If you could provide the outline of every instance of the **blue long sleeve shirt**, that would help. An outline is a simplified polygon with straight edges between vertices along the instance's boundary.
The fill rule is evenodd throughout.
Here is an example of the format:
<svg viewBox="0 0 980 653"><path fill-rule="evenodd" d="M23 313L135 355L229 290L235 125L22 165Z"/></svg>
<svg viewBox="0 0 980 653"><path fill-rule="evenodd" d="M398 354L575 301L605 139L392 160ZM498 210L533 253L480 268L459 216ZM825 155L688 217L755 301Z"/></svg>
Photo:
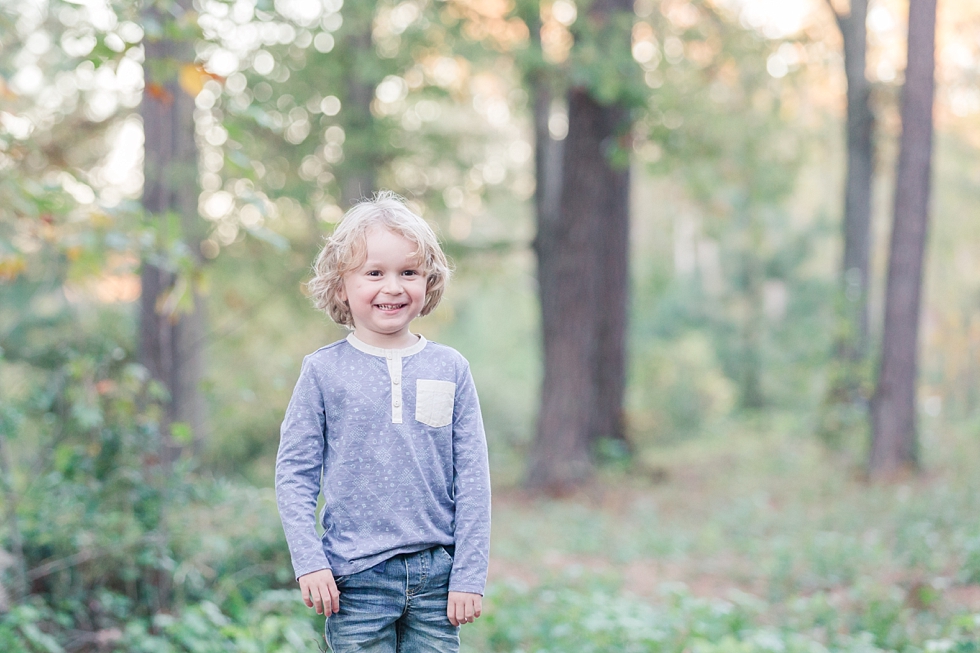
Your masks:
<svg viewBox="0 0 980 653"><path fill-rule="evenodd" d="M453 348L424 340L402 351L369 347L351 334L348 338L322 348L305 358L283 422L276 466L277 501L296 577L328 567L337 577L357 573L399 554L415 552L437 545L456 546L449 590L483 594L488 566L490 525L490 486L486 441L478 399L467 361ZM319 518L324 531L318 536L315 526L317 497L322 491L324 506Z"/></svg>

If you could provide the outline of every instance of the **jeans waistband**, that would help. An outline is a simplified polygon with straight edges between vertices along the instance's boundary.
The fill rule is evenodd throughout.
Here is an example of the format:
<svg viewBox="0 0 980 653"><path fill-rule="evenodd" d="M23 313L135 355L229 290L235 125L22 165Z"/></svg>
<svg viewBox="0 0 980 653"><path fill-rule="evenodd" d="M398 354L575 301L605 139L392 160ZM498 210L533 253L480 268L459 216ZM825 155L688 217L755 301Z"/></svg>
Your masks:
<svg viewBox="0 0 980 653"><path fill-rule="evenodd" d="M402 559L432 550L439 547L444 548L451 557L454 557L455 553L455 545L438 545L420 551L408 553L401 553L384 560L370 569L376 573L383 573L386 571L387 563L391 560L402 558Z"/></svg>

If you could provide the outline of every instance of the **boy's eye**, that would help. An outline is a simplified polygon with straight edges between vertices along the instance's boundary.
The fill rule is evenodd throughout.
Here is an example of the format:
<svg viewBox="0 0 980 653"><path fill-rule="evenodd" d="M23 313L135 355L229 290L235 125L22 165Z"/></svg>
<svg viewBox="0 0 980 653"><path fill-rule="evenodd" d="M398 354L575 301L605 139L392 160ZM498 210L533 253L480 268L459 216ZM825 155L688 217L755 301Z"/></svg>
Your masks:
<svg viewBox="0 0 980 653"><path fill-rule="evenodd" d="M377 270L372 270L367 272L367 275L370 276L374 277L381 276L381 272Z"/></svg>
<svg viewBox="0 0 980 653"><path fill-rule="evenodd" d="M404 277L405 276L418 276L418 271L414 270L407 270L403 272Z"/></svg>

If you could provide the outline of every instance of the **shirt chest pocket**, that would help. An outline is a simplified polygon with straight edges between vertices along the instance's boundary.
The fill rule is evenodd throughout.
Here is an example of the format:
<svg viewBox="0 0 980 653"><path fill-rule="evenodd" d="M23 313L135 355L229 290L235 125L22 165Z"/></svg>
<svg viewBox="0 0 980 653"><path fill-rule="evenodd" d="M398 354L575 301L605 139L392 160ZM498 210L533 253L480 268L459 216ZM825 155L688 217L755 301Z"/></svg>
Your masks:
<svg viewBox="0 0 980 653"><path fill-rule="evenodd" d="M418 422L437 428L447 426L452 422L456 384L448 381L422 379L418 379L416 387L417 392L416 399L416 412L415 417Z"/></svg>

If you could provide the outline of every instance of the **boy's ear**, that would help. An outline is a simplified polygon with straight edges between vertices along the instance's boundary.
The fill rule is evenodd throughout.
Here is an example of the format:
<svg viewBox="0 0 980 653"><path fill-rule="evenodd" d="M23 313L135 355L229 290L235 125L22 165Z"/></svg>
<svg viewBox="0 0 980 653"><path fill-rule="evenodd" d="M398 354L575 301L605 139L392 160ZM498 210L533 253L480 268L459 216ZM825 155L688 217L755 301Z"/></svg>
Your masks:
<svg viewBox="0 0 980 653"><path fill-rule="evenodd" d="M346 304L348 300L344 286L341 284L337 290L337 297L341 302Z"/></svg>

